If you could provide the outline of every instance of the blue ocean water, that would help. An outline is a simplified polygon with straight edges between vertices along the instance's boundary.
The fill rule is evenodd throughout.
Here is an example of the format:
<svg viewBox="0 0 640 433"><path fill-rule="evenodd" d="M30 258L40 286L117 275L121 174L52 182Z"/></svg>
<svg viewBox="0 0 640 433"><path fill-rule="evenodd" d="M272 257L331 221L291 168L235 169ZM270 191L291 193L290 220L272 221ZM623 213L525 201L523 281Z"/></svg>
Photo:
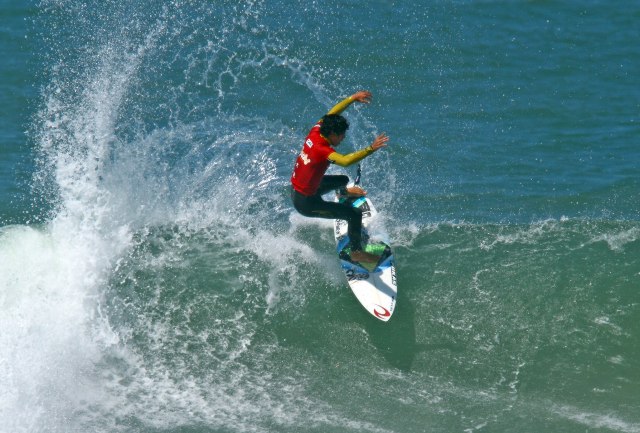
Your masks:
<svg viewBox="0 0 640 433"><path fill-rule="evenodd" d="M539 1L328 2L44 0L3 6L0 12L0 389L0 432L640 432L640 183L640 88L639 4L635 2ZM393 319L379 324L361 308L347 286L334 253L331 222L299 217L289 202L289 175L309 127L337 101L361 88L374 92L372 104L352 106L346 113L351 125L343 150L361 149L383 130L392 138L389 146L363 162L363 182L385 222L397 255L399 296ZM330 170L354 176L354 168Z"/></svg>

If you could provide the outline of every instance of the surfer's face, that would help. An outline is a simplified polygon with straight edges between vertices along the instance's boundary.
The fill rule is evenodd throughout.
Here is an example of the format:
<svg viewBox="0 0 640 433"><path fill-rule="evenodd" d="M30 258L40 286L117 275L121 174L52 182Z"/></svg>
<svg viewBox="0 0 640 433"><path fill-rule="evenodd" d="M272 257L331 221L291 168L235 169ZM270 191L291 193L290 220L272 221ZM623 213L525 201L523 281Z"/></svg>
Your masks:
<svg viewBox="0 0 640 433"><path fill-rule="evenodd" d="M333 133L331 133L328 138L332 145L332 146L336 146L340 144L343 140L345 137L346 133L339 134Z"/></svg>

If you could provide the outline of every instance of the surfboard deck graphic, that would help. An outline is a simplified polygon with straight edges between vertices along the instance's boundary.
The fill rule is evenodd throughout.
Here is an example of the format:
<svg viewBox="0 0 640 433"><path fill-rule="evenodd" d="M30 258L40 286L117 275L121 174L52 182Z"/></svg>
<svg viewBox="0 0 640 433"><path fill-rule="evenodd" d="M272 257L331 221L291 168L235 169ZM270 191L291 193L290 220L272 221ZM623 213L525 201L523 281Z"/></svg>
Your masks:
<svg viewBox="0 0 640 433"><path fill-rule="evenodd" d="M349 237L347 231L348 226L346 220L334 220L334 235L336 240L338 256L349 285L361 305L375 317L382 321L389 321L395 309L397 293L395 261L386 232L371 201L368 197L345 199L354 207L360 210L363 214L363 247L366 252L382 256L377 263L359 263L352 260L350 254Z"/></svg>

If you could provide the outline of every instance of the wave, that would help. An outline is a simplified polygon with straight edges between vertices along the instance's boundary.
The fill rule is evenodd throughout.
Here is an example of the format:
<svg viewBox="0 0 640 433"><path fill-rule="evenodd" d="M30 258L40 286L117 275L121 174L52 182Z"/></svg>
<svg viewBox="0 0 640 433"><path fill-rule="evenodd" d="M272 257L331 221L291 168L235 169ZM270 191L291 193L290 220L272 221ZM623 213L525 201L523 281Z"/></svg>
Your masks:
<svg viewBox="0 0 640 433"><path fill-rule="evenodd" d="M79 237L72 231L17 226L5 227L0 235L3 317L2 353L11 354L4 360L3 413L18 413L9 425L16 431L38 431L46 423L65 431L148 429L172 429L188 425L235 431L256 431L321 426L329 430L392 431L353 419L347 411L336 410L335 400L319 390L317 380L326 380L325 354L339 352L348 339L357 344L331 361L335 367L357 375L360 368L375 368L390 383L393 396L408 381L412 390L429 385L434 391L428 395L405 393L407 401L430 401L435 409L454 406L451 399L475 403L469 407L492 405L499 413L518 406L516 396L542 370L566 359L578 367L574 373L558 370L553 400L562 403L561 393L595 379L579 368L594 347L608 347L611 358L602 363L625 367L630 362L623 349L632 337L629 326L635 318L633 282L638 271L628 255L636 255L638 240L633 224L574 220L549 220L521 226L442 223L392 232L392 238L406 239L397 245L399 290L398 319L384 330L371 323L347 289L334 257L330 227L322 221L305 220L291 213L291 229L242 234L231 222L192 228L188 224L148 225L116 243L128 247L117 254L111 249L88 250L100 242ZM354 365L355 354L369 351L375 347L373 358ZM485 401L487 389L503 397ZM536 413L543 409L533 403L524 410ZM550 405L545 410L553 416L564 416ZM600 385L599 392L610 395L610 388ZM622 410L617 414L622 424L626 418Z"/></svg>
<svg viewBox="0 0 640 433"><path fill-rule="evenodd" d="M40 111L36 114L31 132L38 157L33 189L51 211L41 226L8 226L0 232L0 285L2 296L1 378L0 423L12 431L128 431L132 429L201 425L223 430L254 431L304 424L347 426L355 430L386 431L337 413L305 393L307 378L297 375L273 377L283 355L272 335L261 328L286 297L299 307L305 300L295 289L330 255L319 254L290 227L287 181L299 135L269 103L281 79L264 80L264 75L286 76L289 84L328 101L313 74L255 22L263 7L261 2L223 3L211 8L173 4L150 9L111 2L79 8L65 1L42 2L40 40L51 50L43 55L49 67ZM259 91L272 112L247 103L258 101L256 81L272 83ZM310 261L308 274L296 271L303 261Z"/></svg>

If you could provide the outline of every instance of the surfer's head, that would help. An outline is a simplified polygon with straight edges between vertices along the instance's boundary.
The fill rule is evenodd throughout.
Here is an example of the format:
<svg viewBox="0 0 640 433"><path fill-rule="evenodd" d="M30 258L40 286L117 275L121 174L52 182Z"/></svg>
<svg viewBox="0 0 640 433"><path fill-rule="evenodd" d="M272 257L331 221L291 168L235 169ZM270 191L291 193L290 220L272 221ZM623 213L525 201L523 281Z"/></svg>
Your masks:
<svg viewBox="0 0 640 433"><path fill-rule="evenodd" d="M328 138L332 145L337 145L343 140L347 130L349 127L348 121L342 116L338 114L330 114L323 116L320 128L320 132L324 137Z"/></svg>

